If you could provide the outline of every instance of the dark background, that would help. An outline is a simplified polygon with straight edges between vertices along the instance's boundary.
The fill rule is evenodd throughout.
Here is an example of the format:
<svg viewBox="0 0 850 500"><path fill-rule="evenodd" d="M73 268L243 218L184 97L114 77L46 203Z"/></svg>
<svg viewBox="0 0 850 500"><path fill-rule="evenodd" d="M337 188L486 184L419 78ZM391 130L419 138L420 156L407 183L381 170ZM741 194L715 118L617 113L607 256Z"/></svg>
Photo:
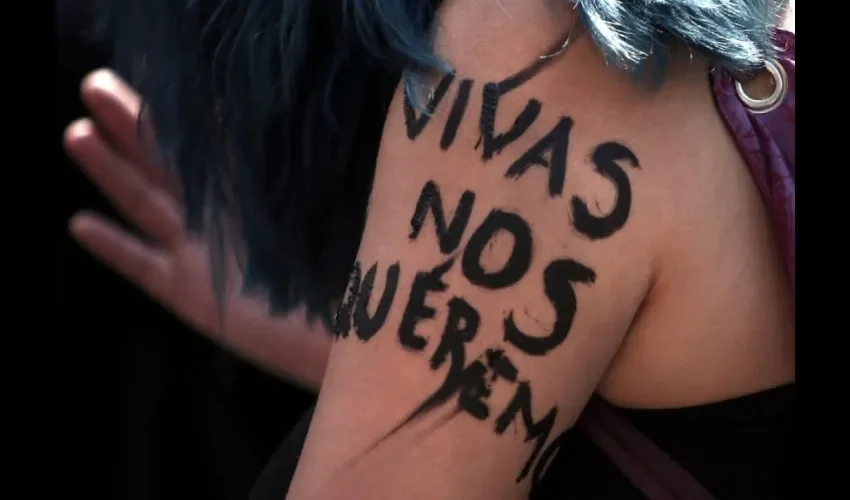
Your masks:
<svg viewBox="0 0 850 500"><path fill-rule="evenodd" d="M61 195L52 209L58 321L61 326L56 341L57 370L60 398L59 432L67 439L68 475L73 482L63 493L94 500L201 499L245 499L265 462L311 401L310 396L256 370L195 333L82 250L67 235L67 220L75 211L86 208L118 216L61 150L61 132L70 121L86 114L78 96L78 83L87 72L108 64L105 47L94 45L81 31L85 17L64 13L57 31L55 90L56 112L55 135L50 139L58 158L55 176Z"/></svg>

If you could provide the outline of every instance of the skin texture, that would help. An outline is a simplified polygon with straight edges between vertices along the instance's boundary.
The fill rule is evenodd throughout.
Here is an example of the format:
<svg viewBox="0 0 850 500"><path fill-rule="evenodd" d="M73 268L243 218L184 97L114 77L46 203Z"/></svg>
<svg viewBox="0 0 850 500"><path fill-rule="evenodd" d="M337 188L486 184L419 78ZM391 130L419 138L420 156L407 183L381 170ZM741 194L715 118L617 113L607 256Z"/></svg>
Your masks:
<svg viewBox="0 0 850 500"><path fill-rule="evenodd" d="M170 247L159 244L156 237L151 244L96 214L81 212L70 221L72 235L105 264L138 286L201 333L242 355L262 369L318 393L331 344L328 333L321 325L307 325L302 314L271 318L259 298L233 298L227 302L227 336L219 333L218 309L213 306L208 277L210 273L206 261L207 250L202 243L189 241L179 224L180 202L174 195L175 189L164 189L165 175L162 166L143 152L145 148L139 142L136 126L140 104L138 95L110 70L98 70L85 79L81 87L81 94L93 117L73 123L68 129L65 140L68 152L80 165L82 170L121 211L130 220L149 220L141 232L151 235L161 232L177 236ZM150 271L161 267L150 264L162 260L186 263L174 267L192 270L182 278L175 279ZM782 28L795 32L795 4L793 0L789 4ZM136 197L165 197L168 201L133 203ZM126 189L122 178L132 179L137 189ZM770 89L751 88L747 85L750 95L759 95L760 90L769 93ZM93 123L103 133L114 139L106 140L92 128ZM94 154L85 154L85 148L94 148Z"/></svg>
<svg viewBox="0 0 850 500"><path fill-rule="evenodd" d="M358 258L363 274L354 276L347 303L362 303L372 315L383 302L384 282L393 282L392 305L378 330L362 336L343 308L339 341L334 345L313 422L289 496L290 500L363 497L390 498L524 498L545 466L538 463L561 432L572 425L594 389L615 403L638 407L689 406L738 396L794 380L793 333L787 287L760 197L712 104L705 63L681 53L665 86L655 94L639 90L626 77L612 73L587 38L579 38L565 55L522 85L485 105L487 82L500 82L546 51L572 21L568 11L560 19L525 2L504 2L505 11L486 11L473 1L449 3L442 11L437 50L460 72L428 120L405 112L400 90L388 113L366 229ZM522 230L488 240L483 253L470 250L494 210L512 214L528 224L531 245ZM542 104L535 120L508 143L488 149L485 112L496 104L495 131L509 136L519 114L535 100ZM466 113L449 148L440 147L462 78L474 80ZM429 181L438 186L446 215L443 230L427 210L420 230L416 208ZM458 242L451 234L451 216L466 192L474 193L474 204ZM474 361L486 358L487 349L505 352L518 375L486 366L476 379ZM499 271L522 250L530 254L530 263L514 275ZM573 121L568 143L547 141L563 117ZM374 265L377 278L370 294L360 281ZM561 328L568 331L558 341L542 346L540 341ZM564 182L556 173L563 146L567 150ZM434 99L440 98L440 75L434 75ZM484 271L466 265L469 252ZM398 278L384 278L398 264Z"/></svg>
<svg viewBox="0 0 850 500"><path fill-rule="evenodd" d="M572 424L593 389L619 405L646 408L678 407L728 399L794 380L793 328L787 287L760 197L715 111L700 61L677 64L666 86L655 96L636 90L626 78L611 74L587 39L579 39L559 61L499 100L494 131L505 132L531 98L542 103L538 119L517 139L487 160L475 145L481 134L482 87L514 73L547 49L572 19L551 17L518 1L502 0L505 10L482 16L474 1L450 3L443 12L437 47L460 72L430 122L412 135L406 123L401 90L389 110L367 226L359 256L361 280L353 280L348 331L341 329L332 353L318 408L289 498L524 498L533 484L536 460L526 478L516 481L537 445L522 414L508 411L528 387L531 423L541 423L554 407L557 416L537 458L543 457L561 431ZM187 240L176 222L179 208L153 164L132 151L137 146L122 133L134 112L132 100L104 107L98 103L98 86L88 80L83 92L98 122L111 132L111 142L99 136L87 121L72 125L67 136L68 149L88 174L158 246L154 249L90 214L74 218L71 229L81 242L196 327L265 367L315 387L321 382L322 362L329 344L322 335L306 335L296 318L269 321L256 300L228 300L228 337L219 337L203 264L189 275L174 278L175 262L199 262L204 250ZM517 215L531 228L531 263L518 280L499 287L464 270L465 254L494 209ZM513 380L503 370L485 398L469 396L458 388L447 397L434 398L450 379L457 351L436 362L448 324L462 331L472 317L454 298L461 298L478 313L477 335L464 345L465 367L488 349L505 351L519 375ZM554 261L580 262L595 274L574 284L575 311L565 340L541 355L508 340L506 319L510 314L519 330L544 337L560 319L546 292L546 271ZM576 195L596 217L607 214L623 197L599 171L598 147L614 142L634 153L640 168L620 159L615 162L626 174L631 193L630 211L621 227L588 235L576 221ZM562 193L553 196L552 168L511 169L552 131L560 116L572 119ZM516 235L490 239L478 261L486 276L510 260ZM436 270L453 255L456 259L426 294L413 329L406 329L418 274ZM437 186L445 214L442 235L431 208L415 216L427 183ZM467 108L454 134L445 134L462 80L472 80ZM391 304L378 328L362 328L364 318L376 320L395 264L399 270ZM465 192L475 193L461 236L448 237ZM474 414L474 401L485 399L490 414L482 420ZM128 93L102 82L106 102ZM502 415L515 416L506 433L497 433ZM372 294L362 292L373 265Z"/></svg>
<svg viewBox="0 0 850 500"><path fill-rule="evenodd" d="M164 170L148 152L151 148L140 142L137 127L140 102L138 96L112 72L100 70L87 77L81 87L81 95L93 117L71 123L65 134L66 149L82 170L141 233L141 237L96 214L84 212L75 215L70 222L71 233L77 241L105 263L199 331L266 370L310 390L317 390L320 385L330 345L330 338L320 325L308 325L303 314L297 313L283 317L271 317L262 298L238 296L240 276L232 258L229 271L231 294L224 303L225 321L223 334L218 307L211 289L206 247L200 242L191 240L183 230L181 222L182 210L179 199Z"/></svg>

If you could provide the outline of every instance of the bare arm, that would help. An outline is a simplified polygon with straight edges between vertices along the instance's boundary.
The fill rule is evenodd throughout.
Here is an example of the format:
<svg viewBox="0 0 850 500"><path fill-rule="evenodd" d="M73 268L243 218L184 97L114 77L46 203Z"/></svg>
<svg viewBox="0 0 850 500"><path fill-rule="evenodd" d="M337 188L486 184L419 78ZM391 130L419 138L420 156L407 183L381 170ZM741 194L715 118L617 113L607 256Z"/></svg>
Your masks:
<svg viewBox="0 0 850 500"><path fill-rule="evenodd" d="M482 15L463 11L466 2L455 2L441 16L443 35L437 42L459 74L435 77L432 117L417 112L398 90L386 122L366 228L317 407L290 493L289 500L353 498L490 499L526 498L560 444L559 436L571 427L613 359L652 282L653 218L645 169L655 168L658 154L643 154L655 131L637 126L660 112L651 98L632 90L626 76L619 82L586 39L578 41L564 57L515 87L510 76L522 69L515 61L533 61L562 35L563 20L552 20L548 32L532 21L518 36L489 41L484 31L456 24Z"/></svg>
<svg viewBox="0 0 850 500"><path fill-rule="evenodd" d="M137 124L140 102L138 95L110 71L98 71L87 77L82 86L82 97L92 113L92 119L81 120L69 126L65 138L67 151L80 165L82 170L142 234L143 238L98 215L84 212L75 215L71 222L71 232L80 243L105 263L199 331L263 369L312 391L317 391L321 383L332 339L321 323L309 325L303 313L295 312L286 316L271 316L262 300L239 296L240 278L234 265L230 269L230 294L225 301L226 323L222 333L218 305L211 291L207 248L200 242L190 239L182 229L180 202L161 165L154 160L139 139Z"/></svg>

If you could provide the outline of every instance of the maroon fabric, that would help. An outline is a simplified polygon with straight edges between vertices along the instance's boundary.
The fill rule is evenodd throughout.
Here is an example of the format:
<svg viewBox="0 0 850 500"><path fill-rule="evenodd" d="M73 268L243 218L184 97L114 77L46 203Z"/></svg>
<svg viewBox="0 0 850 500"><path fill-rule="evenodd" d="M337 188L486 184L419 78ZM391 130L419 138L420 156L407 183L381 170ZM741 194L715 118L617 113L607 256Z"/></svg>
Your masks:
<svg viewBox="0 0 850 500"><path fill-rule="evenodd" d="M775 232L783 253L792 292L795 287L795 50L795 38L793 34L780 30L775 37L777 44L781 49L779 61L788 75L788 93L782 104L775 110L766 114L750 114L737 97L732 76L722 71L714 80L714 91L718 109L736 140L741 151L771 213Z"/></svg>
<svg viewBox="0 0 850 500"><path fill-rule="evenodd" d="M788 74L788 93L782 104L772 112L764 114L753 114L738 100L732 75L723 71L714 75L713 86L717 107L733 135L766 203L770 209L777 242L781 246L792 292L795 288L795 38L793 34L778 30L775 39L781 50L779 60ZM713 496L688 473L632 425L610 405L598 397L593 397L577 424L631 482L651 500L712 500Z"/></svg>
<svg viewBox="0 0 850 500"><path fill-rule="evenodd" d="M650 500L714 500L713 496L689 473L639 431L610 405L598 397L594 397L584 410L579 425L582 430L602 451L611 462Z"/></svg>

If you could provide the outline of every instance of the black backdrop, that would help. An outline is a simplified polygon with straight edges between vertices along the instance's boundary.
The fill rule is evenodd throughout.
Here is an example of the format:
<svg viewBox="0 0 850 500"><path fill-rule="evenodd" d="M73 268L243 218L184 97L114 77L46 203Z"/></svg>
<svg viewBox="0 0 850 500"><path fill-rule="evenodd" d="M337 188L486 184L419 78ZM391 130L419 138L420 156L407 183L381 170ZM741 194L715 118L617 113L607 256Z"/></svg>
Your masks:
<svg viewBox="0 0 850 500"><path fill-rule="evenodd" d="M52 142L59 158L54 178L61 196L52 206L57 302L56 358L60 399L59 429L67 440L68 468L74 484L63 493L91 499L127 500L210 499L244 499L269 456L311 401L308 395L263 374L198 335L76 246L67 233L67 219L82 207L116 214L61 151L61 133L69 121L85 114L76 89L85 73L106 63L103 52L75 35L59 38L55 83L56 121Z"/></svg>

